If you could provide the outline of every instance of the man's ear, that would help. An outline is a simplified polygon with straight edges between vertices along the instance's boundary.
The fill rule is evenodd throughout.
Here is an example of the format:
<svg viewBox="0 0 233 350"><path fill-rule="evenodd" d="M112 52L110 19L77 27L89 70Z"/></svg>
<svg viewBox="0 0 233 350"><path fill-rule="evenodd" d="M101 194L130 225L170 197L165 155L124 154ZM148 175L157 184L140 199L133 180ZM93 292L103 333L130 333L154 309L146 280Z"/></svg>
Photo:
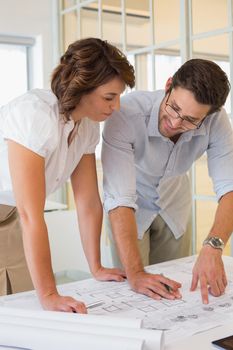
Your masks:
<svg viewBox="0 0 233 350"><path fill-rule="evenodd" d="M169 90L171 86L172 82L172 77L169 77L165 85L165 92L167 93Z"/></svg>

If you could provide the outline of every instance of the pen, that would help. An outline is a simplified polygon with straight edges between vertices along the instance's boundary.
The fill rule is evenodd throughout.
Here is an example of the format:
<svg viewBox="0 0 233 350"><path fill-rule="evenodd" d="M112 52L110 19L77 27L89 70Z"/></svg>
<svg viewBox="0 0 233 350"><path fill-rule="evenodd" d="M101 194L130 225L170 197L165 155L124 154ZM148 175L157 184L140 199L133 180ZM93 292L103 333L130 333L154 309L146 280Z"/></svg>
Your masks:
<svg viewBox="0 0 233 350"><path fill-rule="evenodd" d="M160 282L163 286L164 284L164 286L169 293L171 293L173 291L171 287L165 283L161 282ZM160 275L163 276L164 276L162 272Z"/></svg>
<svg viewBox="0 0 233 350"><path fill-rule="evenodd" d="M97 307L102 305L105 303L101 300L94 302L87 305L87 309L89 309Z"/></svg>
<svg viewBox="0 0 233 350"><path fill-rule="evenodd" d="M105 303L101 300L98 301L90 303L86 306L87 309L91 309L99 306ZM73 310L73 313L75 313L77 312Z"/></svg>
<svg viewBox="0 0 233 350"><path fill-rule="evenodd" d="M170 286L166 284L161 282L161 284L163 284L168 292L171 293L173 291L171 287Z"/></svg>

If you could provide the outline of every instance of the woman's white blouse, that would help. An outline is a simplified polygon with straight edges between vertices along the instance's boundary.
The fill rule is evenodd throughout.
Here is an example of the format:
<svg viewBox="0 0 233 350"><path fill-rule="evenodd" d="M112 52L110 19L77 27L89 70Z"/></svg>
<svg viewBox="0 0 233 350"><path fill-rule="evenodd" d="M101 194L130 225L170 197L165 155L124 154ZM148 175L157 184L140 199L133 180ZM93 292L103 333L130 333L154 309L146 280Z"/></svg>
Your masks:
<svg viewBox="0 0 233 350"><path fill-rule="evenodd" d="M68 147L68 136L75 126L73 120L65 122L59 114L57 98L50 90L43 90L35 89L17 98L8 104L0 108L0 204L15 205L10 172L9 172L7 139L13 140L34 152L45 158L46 195L50 194L60 187L70 176L84 154L90 154L95 152L95 148L99 141L99 123L91 120L87 118L83 118L77 129L75 136L70 145Z"/></svg>

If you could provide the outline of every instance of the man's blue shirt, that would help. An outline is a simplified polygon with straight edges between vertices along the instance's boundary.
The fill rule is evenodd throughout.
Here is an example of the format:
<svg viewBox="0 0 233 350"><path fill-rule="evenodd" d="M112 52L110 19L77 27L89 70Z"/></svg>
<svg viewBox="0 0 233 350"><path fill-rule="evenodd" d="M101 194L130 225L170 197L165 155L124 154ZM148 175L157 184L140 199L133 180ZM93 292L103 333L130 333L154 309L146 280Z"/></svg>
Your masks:
<svg viewBox="0 0 233 350"><path fill-rule="evenodd" d="M105 123L103 134L102 159L104 178L104 207L107 212L119 206L124 206L134 208L137 222L139 239L140 239L159 213L178 239L185 232L190 215L191 203L190 183L187 173L190 169L194 161L198 159L203 153L207 152L209 174L213 180L214 188L218 200L227 192L233 191L233 135L229 119L224 109L208 116L199 129L184 132L176 143L161 135L158 128L158 122L160 105L165 95L163 89L155 92L136 91L122 97L120 112L115 112Z"/></svg>

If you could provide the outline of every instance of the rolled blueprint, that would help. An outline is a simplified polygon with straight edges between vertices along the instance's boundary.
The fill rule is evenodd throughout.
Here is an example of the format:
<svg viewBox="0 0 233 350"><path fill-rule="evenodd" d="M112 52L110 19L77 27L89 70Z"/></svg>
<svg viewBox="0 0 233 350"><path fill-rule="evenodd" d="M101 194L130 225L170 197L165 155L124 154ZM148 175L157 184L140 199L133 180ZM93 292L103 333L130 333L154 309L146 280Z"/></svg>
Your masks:
<svg viewBox="0 0 233 350"><path fill-rule="evenodd" d="M85 334L80 332L76 332L43 328L5 323L0 322L0 346L17 347L32 350L76 350L80 349L85 350L109 350L110 346L112 350L144 350L143 345L144 341L143 340L114 336L89 334Z"/></svg>
<svg viewBox="0 0 233 350"><path fill-rule="evenodd" d="M137 327L127 328L127 319L123 318L118 318L118 325L111 323L112 318L115 322L116 318L106 316L98 317L100 316L95 316L92 323L82 322L82 319L86 321L89 317L93 318L93 315L81 315L82 317L75 317L79 315L59 312L49 312L33 311L8 308L0 308L0 323L3 324L8 325L8 335L10 334L12 326L15 327L19 325L27 329L32 327L41 330L41 334L43 334L44 330L52 330L60 332L74 332L79 338L79 334L86 335L87 338L94 336L105 338L106 336L116 338L136 339L141 341L143 345L142 350L162 350L164 347L164 341L163 332L158 330L150 330ZM103 323L97 321L100 319L107 319L109 324Z"/></svg>
<svg viewBox="0 0 233 350"><path fill-rule="evenodd" d="M138 328L138 329L142 327L142 321L141 319L122 317L114 317L102 315L92 315L72 313L59 312L49 311L21 309L17 308L0 307L0 315L8 315L24 317L32 317L37 319L50 320L58 320L62 321L76 322L74 323L80 322L83 324L106 325L106 326L110 325L116 327Z"/></svg>
<svg viewBox="0 0 233 350"><path fill-rule="evenodd" d="M27 329L33 327L37 329L41 329L41 333L43 335L44 329L48 329L61 332L74 332L79 337L79 333L86 334L87 337L91 337L95 335L104 337L107 336L121 338L137 339L144 342L143 350L162 350L164 346L163 332L158 330L152 330L133 328L122 327L118 327L110 325L92 324L83 324L79 321L75 322L67 320L59 320L28 317L22 317L18 315L17 316L13 314L9 315L7 314L0 314L0 323L9 325L10 330L12 326L16 326L18 325L23 326Z"/></svg>

